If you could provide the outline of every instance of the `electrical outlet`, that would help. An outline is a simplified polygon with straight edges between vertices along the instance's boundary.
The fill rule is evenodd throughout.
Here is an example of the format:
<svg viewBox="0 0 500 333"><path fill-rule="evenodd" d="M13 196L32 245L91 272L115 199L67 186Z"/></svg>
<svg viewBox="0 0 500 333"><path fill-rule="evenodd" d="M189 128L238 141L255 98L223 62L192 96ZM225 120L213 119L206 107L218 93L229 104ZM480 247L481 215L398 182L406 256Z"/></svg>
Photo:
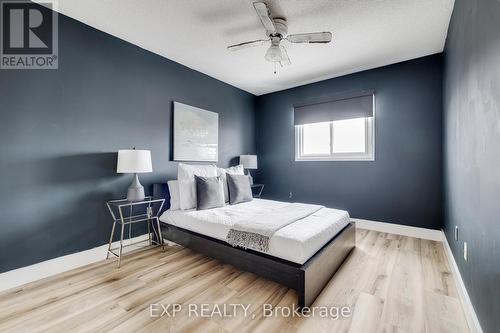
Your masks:
<svg viewBox="0 0 500 333"><path fill-rule="evenodd" d="M289 198L290 200L293 196L293 192L289 192Z"/></svg>
<svg viewBox="0 0 500 333"><path fill-rule="evenodd" d="M469 260L468 259L468 251L467 242L464 242L463 249L463 256L465 261Z"/></svg>
<svg viewBox="0 0 500 333"><path fill-rule="evenodd" d="M455 241L458 241L459 237L459 227L457 226L456 225L455 230L454 237Z"/></svg>

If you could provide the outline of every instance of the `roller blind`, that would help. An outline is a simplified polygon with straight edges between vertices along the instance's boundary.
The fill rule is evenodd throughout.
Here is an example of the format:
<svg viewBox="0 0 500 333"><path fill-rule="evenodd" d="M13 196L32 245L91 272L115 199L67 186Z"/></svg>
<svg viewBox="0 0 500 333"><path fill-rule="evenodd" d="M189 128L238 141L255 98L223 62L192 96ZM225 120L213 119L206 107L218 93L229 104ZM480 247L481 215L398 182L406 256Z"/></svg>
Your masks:
<svg viewBox="0 0 500 333"><path fill-rule="evenodd" d="M352 93L337 97L318 101L299 104L294 105L294 124L299 125L322 122L350 119L373 117L373 102L374 91L372 90Z"/></svg>

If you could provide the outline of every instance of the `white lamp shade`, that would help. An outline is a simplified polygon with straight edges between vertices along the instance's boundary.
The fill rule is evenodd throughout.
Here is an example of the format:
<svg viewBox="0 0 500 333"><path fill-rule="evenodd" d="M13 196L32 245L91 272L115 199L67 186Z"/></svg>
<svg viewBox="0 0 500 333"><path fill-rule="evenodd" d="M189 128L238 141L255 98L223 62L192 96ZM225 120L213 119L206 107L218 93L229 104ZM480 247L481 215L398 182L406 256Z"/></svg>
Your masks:
<svg viewBox="0 0 500 333"><path fill-rule="evenodd" d="M152 172L152 167L151 152L148 150L119 150L118 153L117 169L117 173L143 173Z"/></svg>
<svg viewBox="0 0 500 333"><path fill-rule="evenodd" d="M257 156L255 155L240 155L240 164L246 169L257 169L258 167L257 160Z"/></svg>

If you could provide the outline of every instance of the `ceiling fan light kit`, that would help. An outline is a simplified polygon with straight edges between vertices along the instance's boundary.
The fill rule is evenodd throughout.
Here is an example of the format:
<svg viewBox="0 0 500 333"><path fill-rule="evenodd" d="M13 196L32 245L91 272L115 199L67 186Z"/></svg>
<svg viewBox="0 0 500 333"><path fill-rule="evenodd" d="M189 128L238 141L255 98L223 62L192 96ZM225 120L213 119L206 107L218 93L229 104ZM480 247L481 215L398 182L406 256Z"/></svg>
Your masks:
<svg viewBox="0 0 500 333"><path fill-rule="evenodd" d="M282 55L281 48L277 45L271 45L267 51L265 55L265 59L270 62L280 62L282 59Z"/></svg>
<svg viewBox="0 0 500 333"><path fill-rule="evenodd" d="M265 55L265 59L270 62L282 62L284 59L284 55L282 50L284 46L280 46L280 38L278 37L271 37L271 45L268 49Z"/></svg>
<svg viewBox="0 0 500 333"><path fill-rule="evenodd" d="M276 64L280 64L282 66L292 64L284 46L279 44L284 40L291 43L330 43L332 39L332 33L328 32L304 33L288 35L288 28L286 18L273 18L267 5L263 2L254 2L253 5L256 12L262 24L266 31L267 39L260 39L227 46L229 50L240 50L246 48L261 45L271 41L271 44L265 54L265 59L274 64L274 72L276 75Z"/></svg>

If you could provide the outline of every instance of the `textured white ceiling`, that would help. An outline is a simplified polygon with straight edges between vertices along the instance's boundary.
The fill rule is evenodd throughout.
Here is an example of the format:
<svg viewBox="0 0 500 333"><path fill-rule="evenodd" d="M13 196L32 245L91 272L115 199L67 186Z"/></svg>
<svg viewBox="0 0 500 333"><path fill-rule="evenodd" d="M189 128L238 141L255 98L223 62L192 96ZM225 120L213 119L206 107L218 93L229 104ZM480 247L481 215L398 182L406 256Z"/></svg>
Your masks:
<svg viewBox="0 0 500 333"><path fill-rule="evenodd" d="M233 52L226 50L227 45L266 37L250 0L59 0L58 11L91 26L225 82L257 95L263 94L436 53L442 52L453 7L454 0L267 0L274 16L284 16L288 20L289 34L319 31L331 31L334 37L331 44L304 45L285 43L293 65L278 69L278 74L274 76L272 64L264 60L266 45Z"/></svg>

